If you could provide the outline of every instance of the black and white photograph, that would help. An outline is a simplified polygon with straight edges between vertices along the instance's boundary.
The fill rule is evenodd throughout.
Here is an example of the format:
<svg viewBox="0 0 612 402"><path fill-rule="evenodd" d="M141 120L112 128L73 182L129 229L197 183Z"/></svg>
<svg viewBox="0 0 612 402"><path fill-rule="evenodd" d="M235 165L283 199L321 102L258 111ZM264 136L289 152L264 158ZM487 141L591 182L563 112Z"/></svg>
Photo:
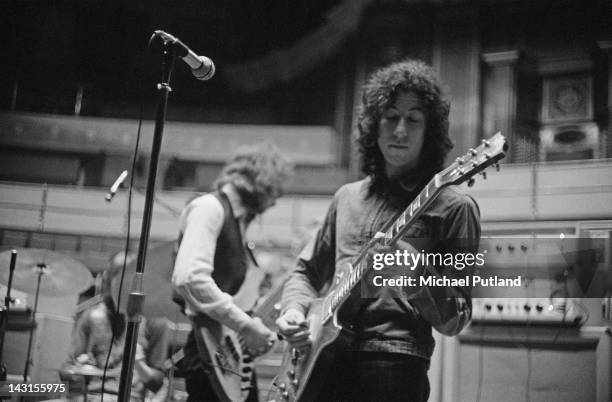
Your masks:
<svg viewBox="0 0 612 402"><path fill-rule="evenodd" d="M612 2L608 0L129 0L4 0L0 22L0 401L140 402L612 402Z"/></svg>

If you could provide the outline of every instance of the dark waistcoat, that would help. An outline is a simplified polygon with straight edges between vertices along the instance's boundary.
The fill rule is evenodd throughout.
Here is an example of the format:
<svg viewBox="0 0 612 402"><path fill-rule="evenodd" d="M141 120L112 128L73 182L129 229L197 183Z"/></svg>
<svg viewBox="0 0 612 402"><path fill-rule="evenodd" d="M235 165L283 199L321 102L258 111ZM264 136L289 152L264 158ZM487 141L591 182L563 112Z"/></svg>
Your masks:
<svg viewBox="0 0 612 402"><path fill-rule="evenodd" d="M226 195L220 192L215 192L213 195L221 202L224 212L224 219L222 228L217 240L214 258L214 269L212 275L213 279L221 290L233 296L240 288L245 278L247 266L247 254L240 230L239 224L233 213L232 207Z"/></svg>

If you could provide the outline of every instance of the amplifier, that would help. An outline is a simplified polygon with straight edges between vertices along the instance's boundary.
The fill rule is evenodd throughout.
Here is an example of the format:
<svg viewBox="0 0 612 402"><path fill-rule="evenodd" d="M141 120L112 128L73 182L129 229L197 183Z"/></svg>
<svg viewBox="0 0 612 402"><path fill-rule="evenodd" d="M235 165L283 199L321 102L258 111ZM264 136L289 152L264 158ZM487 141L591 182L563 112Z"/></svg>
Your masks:
<svg viewBox="0 0 612 402"><path fill-rule="evenodd" d="M473 302L472 321L476 323L497 323L520 324L538 324L581 325L586 321L588 314L585 309L577 300L566 298L474 298Z"/></svg>

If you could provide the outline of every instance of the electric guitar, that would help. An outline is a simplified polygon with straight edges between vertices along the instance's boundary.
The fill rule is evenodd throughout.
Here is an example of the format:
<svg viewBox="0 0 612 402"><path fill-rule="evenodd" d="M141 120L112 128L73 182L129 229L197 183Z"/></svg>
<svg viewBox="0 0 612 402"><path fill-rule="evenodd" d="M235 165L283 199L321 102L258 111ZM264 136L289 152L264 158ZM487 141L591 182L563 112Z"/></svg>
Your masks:
<svg viewBox="0 0 612 402"><path fill-rule="evenodd" d="M204 315L198 315L192 318L192 324L198 349L208 375L211 384L218 398L223 401L234 402L242 402L247 398L252 387L252 383L254 368L253 356L243 346L240 338L236 332L218 322ZM274 324L280 313L280 307L279 303L282 292L283 284L281 284L260 299L251 314L260 318L268 328L275 328ZM245 281L246 286L250 284Z"/></svg>
<svg viewBox="0 0 612 402"><path fill-rule="evenodd" d="M370 240L363 248L351 264L350 274L343 276L328 292L326 296L312 301L306 318L310 328L312 345L306 352L302 353L288 345L283 358L279 373L274 382L270 402L315 401L320 388L328 376L334 374L328 372L335 353L344 349L353 338L349 325L343 327L338 316L346 317L348 308L344 303L364 275L371 267L366 257L374 246L381 243L387 246L393 246L436 197L444 187L468 181L468 185L473 184L473 176L487 167L494 164L499 168L497 161L503 158L507 149L506 139L499 133L489 139L483 140L481 145L458 158L448 167L434 176L419 194L401 214L398 218L389 222L384 227L384 237Z"/></svg>

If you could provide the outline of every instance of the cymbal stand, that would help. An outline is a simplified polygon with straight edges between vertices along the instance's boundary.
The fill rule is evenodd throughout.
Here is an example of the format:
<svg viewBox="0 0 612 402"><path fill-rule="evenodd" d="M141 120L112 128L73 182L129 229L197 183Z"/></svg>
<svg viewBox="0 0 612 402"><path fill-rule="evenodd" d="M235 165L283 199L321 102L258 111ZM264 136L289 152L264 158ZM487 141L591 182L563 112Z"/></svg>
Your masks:
<svg viewBox="0 0 612 402"><path fill-rule="evenodd" d="M37 285L36 289L34 306L30 322L29 339L27 353L25 363L23 378L24 382L28 382L29 367L32 363L31 358L31 351L32 347L33 337L34 328L36 324L36 317L39 295L41 280L43 274L47 266L43 263L37 264L38 274Z"/></svg>
<svg viewBox="0 0 612 402"><path fill-rule="evenodd" d="M10 310L10 306L14 301L11 296L11 292L13 276L16 264L17 251L12 249L11 254L9 277L6 294L4 301L4 306L1 312L0 335L0 381L6 381L7 377L7 370L2 359L4 346L5 333L8 327L9 316Z"/></svg>

